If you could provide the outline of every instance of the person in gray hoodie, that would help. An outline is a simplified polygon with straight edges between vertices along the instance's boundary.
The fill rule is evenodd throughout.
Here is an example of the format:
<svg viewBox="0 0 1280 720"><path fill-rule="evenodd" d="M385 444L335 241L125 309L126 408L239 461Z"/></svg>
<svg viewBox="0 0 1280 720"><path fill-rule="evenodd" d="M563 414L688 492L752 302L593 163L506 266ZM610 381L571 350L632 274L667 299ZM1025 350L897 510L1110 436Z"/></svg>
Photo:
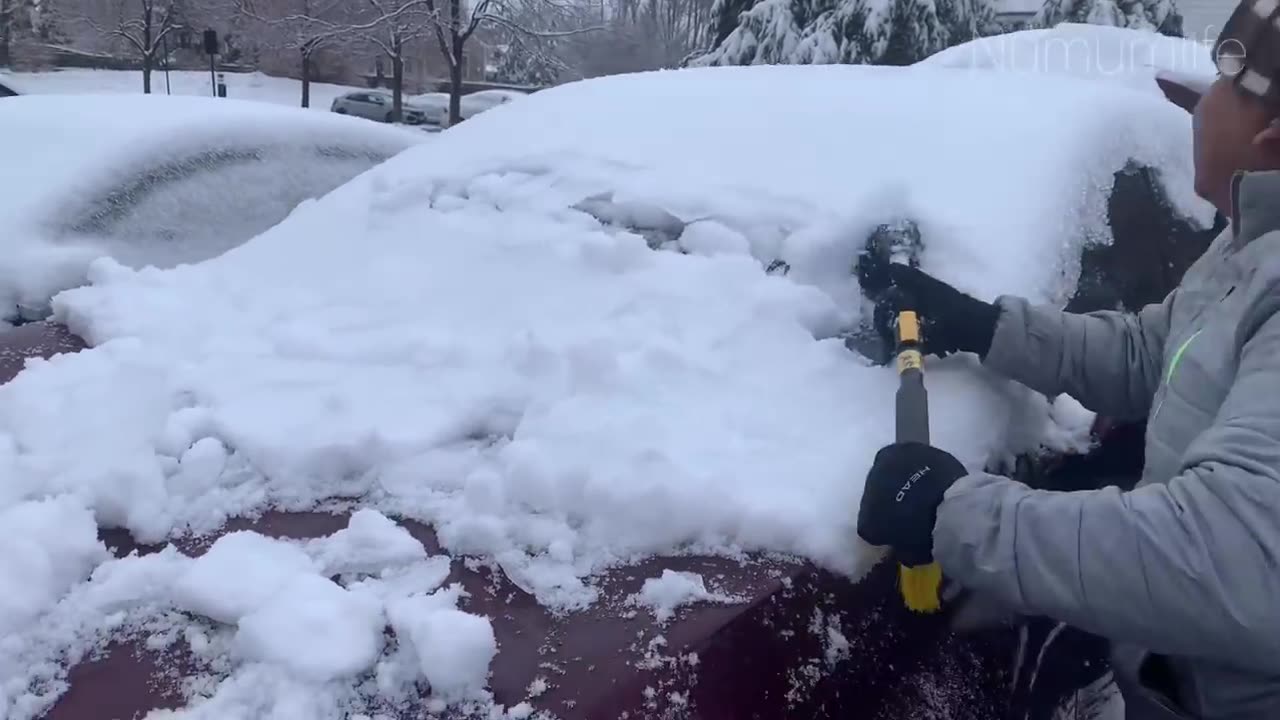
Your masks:
<svg viewBox="0 0 1280 720"><path fill-rule="evenodd" d="M1007 295L985 303L907 265L891 265L884 280L909 298L926 323L926 353L976 352L984 366L1048 395L1069 394L1096 412L1115 419L1147 420L1143 476L1131 490L1110 487L1073 492L1036 491L1011 479L967 470L943 449L915 443L889 444L878 453L867 477L857 532L866 542L937 561L949 579L1029 615L1048 617L1110 640L1112 669L1129 719L1275 720L1280 712L1280 121L1280 0L1245 0L1235 11L1212 50L1220 74L1194 108L1195 188L1231 221L1165 300L1135 312L1072 314Z"/></svg>

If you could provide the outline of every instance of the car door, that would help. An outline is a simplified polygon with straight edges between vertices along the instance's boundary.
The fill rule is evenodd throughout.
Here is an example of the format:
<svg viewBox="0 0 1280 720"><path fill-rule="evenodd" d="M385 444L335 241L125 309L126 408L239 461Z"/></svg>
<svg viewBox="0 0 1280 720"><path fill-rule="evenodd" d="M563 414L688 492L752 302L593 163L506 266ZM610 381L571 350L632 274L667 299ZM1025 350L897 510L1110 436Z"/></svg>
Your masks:
<svg viewBox="0 0 1280 720"><path fill-rule="evenodd" d="M368 95L369 101L369 113L368 117L373 120L381 121L385 121L391 109L390 105L390 101L388 97L377 93L372 93Z"/></svg>
<svg viewBox="0 0 1280 720"><path fill-rule="evenodd" d="M362 93L356 93L348 96L348 109L350 114L368 119L372 118L374 107L368 94Z"/></svg>

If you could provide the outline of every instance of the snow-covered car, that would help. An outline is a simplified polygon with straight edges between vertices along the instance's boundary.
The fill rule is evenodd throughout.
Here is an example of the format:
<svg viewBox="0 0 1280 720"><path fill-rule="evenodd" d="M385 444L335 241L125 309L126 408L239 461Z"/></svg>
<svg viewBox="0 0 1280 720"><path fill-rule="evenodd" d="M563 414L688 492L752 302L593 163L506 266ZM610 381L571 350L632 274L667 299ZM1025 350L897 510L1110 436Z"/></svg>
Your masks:
<svg viewBox="0 0 1280 720"><path fill-rule="evenodd" d="M366 170L423 140L421 134L333 116L255 102L207 98L124 95L26 95L4 102L0 114L0 217L4 217L4 253L0 255L0 320L43 318L53 293L81 283L92 259L106 254L127 265L165 267L212 257L238 245L284 219L300 202L323 195Z"/></svg>
<svg viewBox="0 0 1280 720"><path fill-rule="evenodd" d="M424 124L442 127L448 124L449 101L450 97L448 93L436 92L411 96L407 98L406 102L417 111L422 113Z"/></svg>
<svg viewBox="0 0 1280 720"><path fill-rule="evenodd" d="M895 574L851 529L872 454L892 437L896 373L850 350L843 337L867 317L853 268L867 239L883 227L917 227L923 268L984 299L1006 292L1057 304L1077 301L1093 251L1136 252L1161 275L1171 234L1201 248L1214 212L1192 192L1189 115L1151 92L1073 78L857 66L756 66L614 76L560 86L472 120L363 174L233 251L197 264L143 272L100 260L89 283L54 298L54 324L27 325L8 334L9 380L0 392L0 555L25 560L1 565L0 692L11 719L128 716L186 705L194 718L467 715L490 718L719 717L1000 717L1009 696L1005 648L945 634L945 623L910 619L894 589ZM1018 455L1086 450L1095 418L1068 397L1044 398L989 374L970 357L926 360L933 439L972 468L1000 467ZM78 346L90 348L20 365L25 358Z"/></svg>
<svg viewBox="0 0 1280 720"><path fill-rule="evenodd" d="M512 90L493 89L473 92L463 96L460 100L460 112L463 119L467 119L498 106L526 97L528 93Z"/></svg>

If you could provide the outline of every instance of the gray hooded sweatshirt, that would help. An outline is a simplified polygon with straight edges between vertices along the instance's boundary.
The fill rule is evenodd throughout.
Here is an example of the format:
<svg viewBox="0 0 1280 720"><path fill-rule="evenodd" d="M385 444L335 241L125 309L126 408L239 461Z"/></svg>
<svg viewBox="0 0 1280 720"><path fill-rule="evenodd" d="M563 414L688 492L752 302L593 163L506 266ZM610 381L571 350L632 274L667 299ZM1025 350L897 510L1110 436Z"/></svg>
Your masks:
<svg viewBox="0 0 1280 720"><path fill-rule="evenodd" d="M975 472L954 484L940 506L934 533L934 555L949 578L1027 613L1047 616L1112 640L1115 677L1125 691L1129 717L1195 717L1207 720L1272 720L1280 718L1280 313L1280 171L1238 175L1233 184L1233 220L1165 300L1134 313L1105 312L1075 315L1010 297L999 297L1000 317L985 366L1048 395L1067 393L1104 417L1147 420L1144 476L1131 492L1110 488L1081 492L1036 491L1004 477ZM1177 698L1170 707L1139 710L1152 696L1137 678L1140 665L1145 676L1156 656L1175 680Z"/></svg>

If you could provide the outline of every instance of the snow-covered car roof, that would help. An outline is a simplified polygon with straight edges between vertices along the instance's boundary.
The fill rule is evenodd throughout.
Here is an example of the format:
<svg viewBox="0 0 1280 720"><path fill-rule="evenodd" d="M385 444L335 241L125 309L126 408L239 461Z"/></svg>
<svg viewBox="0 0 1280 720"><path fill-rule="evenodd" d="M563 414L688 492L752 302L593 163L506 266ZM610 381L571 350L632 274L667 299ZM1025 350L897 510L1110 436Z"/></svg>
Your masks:
<svg viewBox="0 0 1280 720"><path fill-rule="evenodd" d="M502 89L491 89L474 92L463 96L460 100L464 116L468 117L504 104L526 97L529 93Z"/></svg>
<svg viewBox="0 0 1280 720"><path fill-rule="evenodd" d="M0 395L0 527L58 527L59 542L25 548L58 572L7 565L18 656L0 658L14 706L40 707L27 689L61 652L164 616L166 631L226 660L206 684L191 683L209 717L238 706L261 712L303 696L308 717L339 716L354 698L403 691L424 676L434 688L433 703L481 699L496 645L490 628L445 581L440 562L370 510L338 535L303 545L240 535L195 561L174 549L140 558L108 559L95 543L97 526L125 527L138 542L157 543L261 510L360 506L429 524L448 554L478 557L552 609L570 612L602 601L594 578L607 567L653 554L779 551L857 576L878 557L851 532L862 481L876 449L892 439L895 373L850 353L838 335L865 314L851 268L869 233L881 223L911 218L924 234L923 268L985 299L1007 292L1060 304L1072 293L1082 245L1108 239L1107 200L1116 173L1133 163L1155 168L1174 211L1207 224L1213 211L1192 193L1188 115L1155 95L1073 78L912 68L759 66L642 73L563 85L468 121L364 174L241 247L197 265L139 272L102 259L91 270L92 284L57 296L55 314L95 348L27 366ZM972 467L1037 447L1082 448L1093 416L1064 397L1052 402L984 373L970 357L926 361L935 441ZM664 577L617 607L659 614L688 602L734 602L714 580ZM75 634L33 622L71 591ZM791 267L786 276L765 272L775 259ZM394 650L382 644L388 622L398 639Z"/></svg>
<svg viewBox="0 0 1280 720"><path fill-rule="evenodd" d="M255 235L286 216L299 201L321 195L370 167L423 140L422 135L336 115L230 99L133 95L29 95L8 99L0 109L0 215L3 219L7 253L0 260L0 303L8 309L28 301L44 302L82 273L90 258L105 253L130 264L169 264L202 259Z"/></svg>
<svg viewBox="0 0 1280 720"><path fill-rule="evenodd" d="M981 38L948 48L918 62L918 66L985 70L990 69L1041 74L1066 75L1116 83L1157 92L1153 79L1157 77L1171 77L1195 85L1211 83L1218 73L1210 56L1210 45L1199 40L1171 37L1149 30L1071 23L1063 23L1050 28L1028 29Z"/></svg>
<svg viewBox="0 0 1280 720"><path fill-rule="evenodd" d="M448 93L438 92L408 96L407 102L418 104L432 104L436 105L443 104L447 105L450 97Z"/></svg>

